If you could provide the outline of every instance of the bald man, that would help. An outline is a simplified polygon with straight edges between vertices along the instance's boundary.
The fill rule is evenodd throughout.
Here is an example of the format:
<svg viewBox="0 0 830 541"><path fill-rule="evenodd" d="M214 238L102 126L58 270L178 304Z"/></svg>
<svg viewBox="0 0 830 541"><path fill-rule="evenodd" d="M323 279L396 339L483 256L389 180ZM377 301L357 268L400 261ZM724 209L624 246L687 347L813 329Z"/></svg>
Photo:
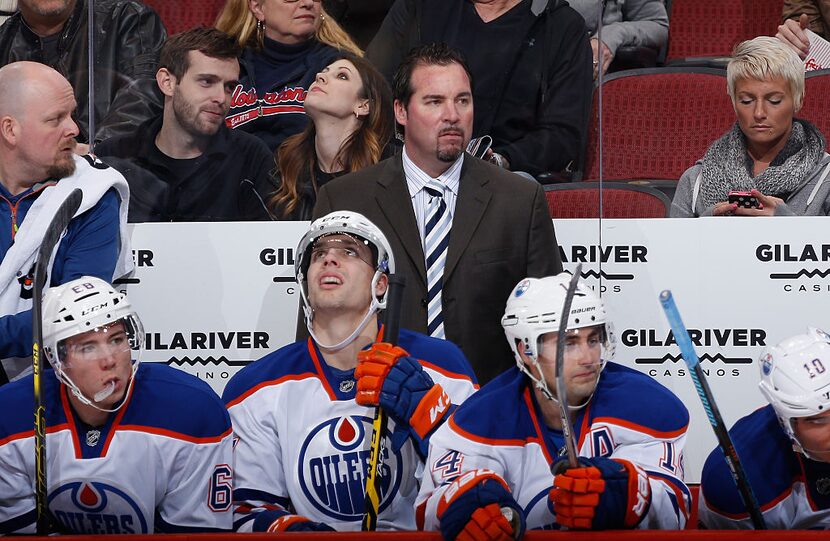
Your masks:
<svg viewBox="0 0 830 541"><path fill-rule="evenodd" d="M79 107L75 117L79 125L79 143L90 143L90 116L94 117L95 142L114 136L131 132L135 126L160 113L163 104L155 82L155 74L159 51L167 35L161 20L154 10L139 0L18 0L17 11L0 28L0 66L23 60L35 61L55 68L70 80ZM95 62L93 87L95 105L91 116L87 100L91 92L88 74L88 34L91 23L94 36L92 51ZM89 2L92 2L93 16L89 21Z"/></svg>
<svg viewBox="0 0 830 541"><path fill-rule="evenodd" d="M54 286L88 275L111 281L132 270L132 260L126 230L128 191L126 182L121 174L89 156L79 156L74 153L78 128L72 118L76 105L72 87L57 71L42 64L31 62L15 62L0 69L0 384L22 377L29 372L32 337L31 300L35 257L49 223L60 205L74 188L82 188L84 200L56 250L54 261L49 269L49 283Z"/></svg>

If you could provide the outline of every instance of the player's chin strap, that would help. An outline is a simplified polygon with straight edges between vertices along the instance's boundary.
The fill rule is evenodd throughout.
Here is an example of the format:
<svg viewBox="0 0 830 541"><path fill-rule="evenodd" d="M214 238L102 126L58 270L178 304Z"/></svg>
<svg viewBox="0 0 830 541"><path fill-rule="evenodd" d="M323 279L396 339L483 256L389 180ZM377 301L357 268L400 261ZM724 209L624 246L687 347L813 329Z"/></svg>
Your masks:
<svg viewBox="0 0 830 541"><path fill-rule="evenodd" d="M91 400L83 394L76 384L63 373L63 370L56 370L59 378L71 391L74 396L78 398L82 403L100 411L108 413L112 413L120 410L127 401L131 393L135 379L135 374L138 367L139 361L135 361L133 365L129 382L125 393L123 399L119 402L117 406L111 409L103 408L96 404L95 399ZM108 393L99 400L103 400L112 393Z"/></svg>
<svg viewBox="0 0 830 541"><path fill-rule="evenodd" d="M561 406L558 400L550 390L544 377L540 378L535 377L523 362L518 368L534 382L534 387L538 389L547 399ZM576 411L581 409L589 403L594 393L592 392L581 404L574 406L568 406L569 411ZM536 355L529 355L533 364L541 375L542 371ZM601 368L598 372L594 386L595 391L596 385L602 373Z"/></svg>
<svg viewBox="0 0 830 541"><path fill-rule="evenodd" d="M381 302L375 297L374 292L378 281L383 272L377 269L373 278L371 285L372 300L363 318L351 334L341 341L336 344L332 345L323 344L314 332L312 323L313 317L313 310L308 301L302 286L300 288L304 304L304 310L306 317L306 325L310 335L315 342L320 348L333 351L338 351L344 348L353 342L360 334L379 309L385 308L385 299Z"/></svg>

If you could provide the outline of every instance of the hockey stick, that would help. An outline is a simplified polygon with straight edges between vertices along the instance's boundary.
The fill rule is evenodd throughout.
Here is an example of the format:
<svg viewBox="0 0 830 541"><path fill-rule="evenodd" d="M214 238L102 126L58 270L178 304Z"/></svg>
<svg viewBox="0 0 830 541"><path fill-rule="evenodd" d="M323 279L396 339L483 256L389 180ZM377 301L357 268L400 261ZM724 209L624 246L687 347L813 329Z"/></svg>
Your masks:
<svg viewBox="0 0 830 541"><path fill-rule="evenodd" d="M45 409L43 401L43 369L40 355L43 343L42 332L42 295L45 284L48 266L55 247L82 202L82 190L74 189L59 207L47 229L37 255L34 272L32 318L33 339L32 352L34 394L35 408L34 414L35 464L35 491L37 526L37 535L48 535L55 522L48 510L47 489L45 418Z"/></svg>
<svg viewBox="0 0 830 541"><path fill-rule="evenodd" d="M379 405L375 411L371 441L369 466L366 479L365 491L364 512L362 523L362 531L376 531L380 502L380 479L379 472L384 436L387 430L388 416ZM389 274L388 279L388 296L385 316L383 341L396 345L398 340L403 292L405 285L405 276L401 275Z"/></svg>
<svg viewBox="0 0 830 541"><path fill-rule="evenodd" d="M578 458L570 415L564 371L564 350L566 338L567 327L573 299L581 273L581 262L576 268L569 283L561 314L559 327L557 335L556 358L555 368L556 372L555 384L559 406L560 417L569 467L578 468Z"/></svg>
<svg viewBox="0 0 830 541"><path fill-rule="evenodd" d="M659 298L683 358L689 368L689 372L709 421L714 431L730 471L754 526L758 530L767 529L763 516L755 496L718 408L704 373L701 368L699 360L686 328L681 318L670 290L665 290L660 293Z"/></svg>

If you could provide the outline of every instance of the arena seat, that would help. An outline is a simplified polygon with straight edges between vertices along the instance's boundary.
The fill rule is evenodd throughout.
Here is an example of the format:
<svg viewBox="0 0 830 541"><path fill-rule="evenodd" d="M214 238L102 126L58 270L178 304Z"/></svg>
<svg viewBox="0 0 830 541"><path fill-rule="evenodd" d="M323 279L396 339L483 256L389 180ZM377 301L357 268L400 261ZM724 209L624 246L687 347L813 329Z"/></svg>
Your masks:
<svg viewBox="0 0 830 541"><path fill-rule="evenodd" d="M675 67L632 70L611 74L603 81L603 180L654 179L677 181L685 170L701 158L710 144L728 130L735 121L735 114L726 91L725 71L708 68L679 68ZM599 180L599 147L598 92L595 88L589 128L583 180Z"/></svg>
<svg viewBox="0 0 830 541"><path fill-rule="evenodd" d="M828 141L828 149L830 149L830 69L824 69L815 71L807 72L805 78L805 99L801 110L795 116L809 121L816 125Z"/></svg>
<svg viewBox="0 0 830 541"><path fill-rule="evenodd" d="M666 218L671 204L667 196L658 190L652 188L622 183L575 182L575 183L545 185L545 194L551 218L595 218L599 216L600 194L602 195L603 218Z"/></svg>
<svg viewBox="0 0 830 541"><path fill-rule="evenodd" d="M711 57L720 57L715 63L723 64L723 57L728 57L736 43L762 35L775 35L783 11L783 0L672 0L671 6L667 60L669 64L679 62L689 65L713 65Z"/></svg>
<svg viewBox="0 0 830 541"><path fill-rule="evenodd" d="M144 0L144 3L150 6L158 13L166 27L169 35L175 34L199 26L212 26L219 12L224 4L224 0Z"/></svg>

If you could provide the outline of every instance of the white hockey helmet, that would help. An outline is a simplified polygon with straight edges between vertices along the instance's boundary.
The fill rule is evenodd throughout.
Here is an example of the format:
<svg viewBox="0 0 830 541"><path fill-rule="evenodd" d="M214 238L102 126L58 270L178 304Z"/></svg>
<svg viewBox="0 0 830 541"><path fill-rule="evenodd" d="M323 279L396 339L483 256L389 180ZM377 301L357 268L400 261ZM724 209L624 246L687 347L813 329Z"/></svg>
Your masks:
<svg viewBox="0 0 830 541"><path fill-rule="evenodd" d="M809 451L803 448L794 433L792 420L796 418L814 416L830 410L830 336L824 331L817 328L809 327L807 333L796 335L764 350L759 359L761 373L760 390L773 407L783 428L799 451L809 456Z"/></svg>
<svg viewBox="0 0 830 541"><path fill-rule="evenodd" d="M542 338L545 334L558 332L564 303L572 274L564 272L557 275L540 278L525 278L516 285L508 298L504 315L501 321L507 339L513 352L517 365L536 385L549 398L553 399L544 378L537 379L527 367L518 349L518 343L524 344L524 352L541 373L538 363ZM602 367L607 358L613 356L614 339L603 302L595 292L580 279L577 284L570 311L567 330L572 330L599 325L603 326L603 342L604 350L601 356Z"/></svg>
<svg viewBox="0 0 830 541"><path fill-rule="evenodd" d="M96 277L85 276L61 285L47 289L43 298L43 331L44 353L54 369L57 378L62 382L84 403L103 411L115 411L120 407L110 410L99 407L94 399L85 396L66 373L65 366L67 358L65 342L70 337L93 331L99 331L114 323L122 321L128 338L130 349L139 351L132 358L132 375L134 376L140 361L140 351L143 345L144 333L142 324L125 295L115 290L110 284ZM129 394L135 377L131 377L125 397Z"/></svg>
<svg viewBox="0 0 830 541"><path fill-rule="evenodd" d="M309 301L308 286L306 277L315 243L319 239L332 235L347 235L367 245L370 249L374 259L372 265L375 271L370 287L372 299L366 315L361 323L351 336L338 344L322 346L328 349L338 350L343 348L359 334L368 322L371 316L379 310L385 309L388 294L388 290L379 298L373 294L381 275L395 272L394 257L389 243L382 231L373 223L360 213L345 210L330 213L312 222L309 229L299 242L296 252L295 265L295 274L300 290L307 327L313 338L320 344L313 332L312 323L314 312Z"/></svg>

